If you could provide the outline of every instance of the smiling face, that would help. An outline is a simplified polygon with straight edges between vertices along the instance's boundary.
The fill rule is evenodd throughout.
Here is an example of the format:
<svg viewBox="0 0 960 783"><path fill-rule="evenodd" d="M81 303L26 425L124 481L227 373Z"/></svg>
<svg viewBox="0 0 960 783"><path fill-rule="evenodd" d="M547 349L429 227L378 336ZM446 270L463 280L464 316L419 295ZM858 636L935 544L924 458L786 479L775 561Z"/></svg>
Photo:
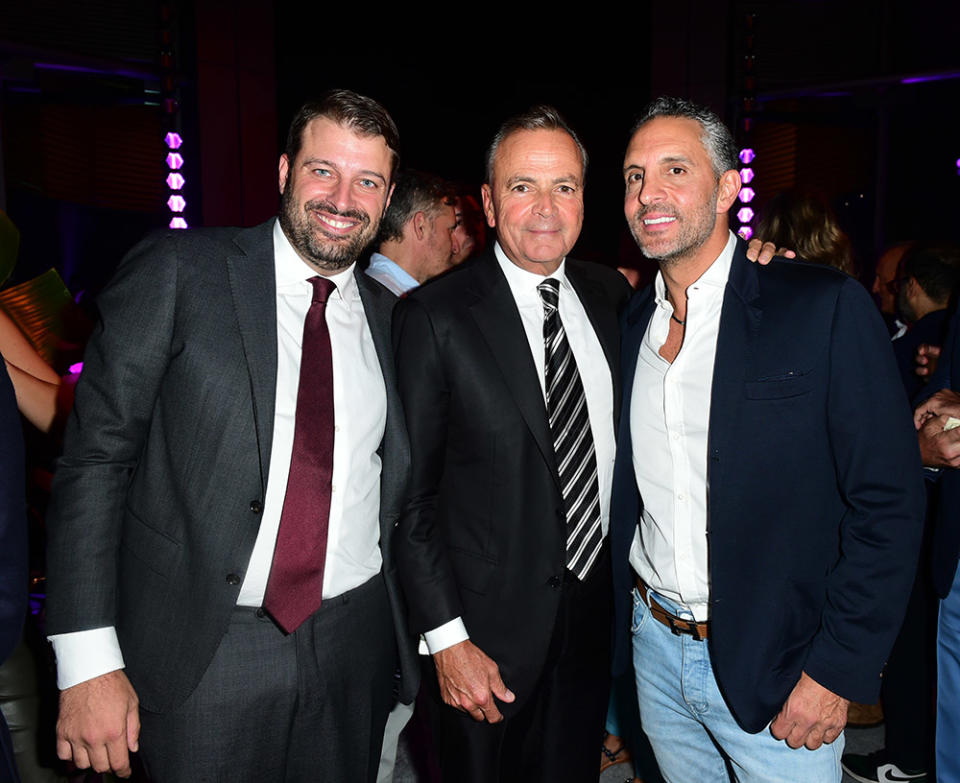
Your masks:
<svg viewBox="0 0 960 783"><path fill-rule="evenodd" d="M727 220L717 220L718 214L725 214L735 199L740 187L739 175L731 169L717 177L701 138L702 130L698 121L680 117L657 117L641 126L630 141L624 160L625 195L624 212L631 231L640 248L647 257L669 263L705 256L711 261L721 252L727 240Z"/></svg>
<svg viewBox="0 0 960 783"><path fill-rule="evenodd" d="M543 275L552 273L575 244L581 230L583 218L583 166L579 151L573 139L564 130L518 130L505 138L498 147L493 165L492 181L482 187L483 206L489 225L496 229L499 243L509 259L523 269Z"/></svg>
<svg viewBox="0 0 960 783"><path fill-rule="evenodd" d="M279 219L282 229L301 258L322 274L334 273L348 267L374 238L389 200L392 153L382 136L359 135L351 128L323 116L313 120L304 128L301 148L294 163L283 154L279 164L279 180L282 199Z"/></svg>

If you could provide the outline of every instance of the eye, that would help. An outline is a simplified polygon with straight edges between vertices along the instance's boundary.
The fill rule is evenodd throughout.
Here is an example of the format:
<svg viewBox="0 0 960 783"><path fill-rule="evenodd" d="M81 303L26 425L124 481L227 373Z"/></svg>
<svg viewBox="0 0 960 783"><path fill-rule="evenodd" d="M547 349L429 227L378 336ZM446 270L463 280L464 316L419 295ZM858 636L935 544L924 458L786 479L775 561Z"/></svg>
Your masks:
<svg viewBox="0 0 960 783"><path fill-rule="evenodd" d="M682 167L678 166L674 166L669 168L669 173L675 175L686 173L686 170Z"/></svg>
<svg viewBox="0 0 960 783"><path fill-rule="evenodd" d="M359 180L359 184L362 188L372 190L376 189L378 186L378 184L374 179L364 179Z"/></svg>
<svg viewBox="0 0 960 783"><path fill-rule="evenodd" d="M626 182L628 185L635 184L642 182L643 178L642 172L636 171L631 171L626 177Z"/></svg>
<svg viewBox="0 0 960 783"><path fill-rule="evenodd" d="M511 192L524 193L531 191L528 185L523 183L518 183L511 188Z"/></svg>
<svg viewBox="0 0 960 783"><path fill-rule="evenodd" d="M325 168L315 168L311 170L313 174L319 177L327 177L332 176L332 172Z"/></svg>
<svg viewBox="0 0 960 783"><path fill-rule="evenodd" d="M557 189L559 193L569 194L573 193L577 190L574 186L568 185L560 185Z"/></svg>

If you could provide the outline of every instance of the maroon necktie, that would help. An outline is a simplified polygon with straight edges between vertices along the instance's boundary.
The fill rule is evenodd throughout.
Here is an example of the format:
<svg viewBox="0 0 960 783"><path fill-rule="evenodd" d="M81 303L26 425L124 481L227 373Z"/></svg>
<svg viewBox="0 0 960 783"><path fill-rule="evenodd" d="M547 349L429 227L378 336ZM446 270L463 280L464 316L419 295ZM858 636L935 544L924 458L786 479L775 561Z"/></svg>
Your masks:
<svg viewBox="0 0 960 783"><path fill-rule="evenodd" d="M291 633L321 605L331 493L334 435L333 371L330 339L326 319L326 302L337 286L327 278L316 276L309 279L314 288L313 299L304 324L293 446L289 474L276 544L263 606L286 632Z"/></svg>

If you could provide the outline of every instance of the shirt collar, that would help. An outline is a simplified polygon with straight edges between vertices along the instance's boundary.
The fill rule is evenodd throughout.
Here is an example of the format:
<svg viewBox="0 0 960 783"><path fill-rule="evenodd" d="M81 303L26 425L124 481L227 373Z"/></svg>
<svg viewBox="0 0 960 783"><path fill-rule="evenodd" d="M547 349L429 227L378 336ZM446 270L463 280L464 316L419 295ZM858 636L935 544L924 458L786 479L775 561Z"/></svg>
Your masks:
<svg viewBox="0 0 960 783"><path fill-rule="evenodd" d="M420 283L402 267L390 258L378 252L371 253L369 268L378 268L383 269L389 273L398 284L407 290L418 287Z"/></svg>
<svg viewBox="0 0 960 783"><path fill-rule="evenodd" d="M537 303L541 301L536 287L546 279L557 279L561 287L571 292L572 288L565 274L565 257L557 268L552 274L545 276L533 273L521 268L509 259L497 241L494 245L494 253L507 281L515 300L519 303L526 303L535 299Z"/></svg>
<svg viewBox="0 0 960 783"><path fill-rule="evenodd" d="M694 283L687 288L709 288L723 290L727 283L734 253L737 244L735 235L728 231L728 240L724 248L719 255ZM662 273L658 271L654 281L655 301L658 306L673 309L667 298L665 284L663 280Z"/></svg>
<svg viewBox="0 0 960 783"><path fill-rule="evenodd" d="M311 292L312 286L307 282L309 278L319 275L296 252L281 228L279 221L275 221L273 236L276 287L279 293ZM336 289L331 295L331 299L341 298L345 303L359 301L359 291L354 274L355 262L346 268L332 275L325 276L336 284Z"/></svg>

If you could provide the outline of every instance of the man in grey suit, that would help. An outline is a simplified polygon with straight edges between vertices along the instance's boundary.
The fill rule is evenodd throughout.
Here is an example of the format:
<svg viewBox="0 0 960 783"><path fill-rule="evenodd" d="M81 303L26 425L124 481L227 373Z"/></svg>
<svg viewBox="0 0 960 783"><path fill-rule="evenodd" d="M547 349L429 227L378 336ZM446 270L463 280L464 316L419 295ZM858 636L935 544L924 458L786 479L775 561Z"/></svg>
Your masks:
<svg viewBox="0 0 960 783"><path fill-rule="evenodd" d="M278 169L282 203L279 219L254 228L173 232L144 241L129 254L100 300L100 321L89 347L54 486L50 517L48 629L57 654L61 695L57 740L60 757L99 771L130 772L128 751L138 751L154 781L227 780L236 781L373 780L399 654L402 699L409 702L416 689L415 649L405 630L390 551L390 537L405 491L408 467L407 439L395 388L389 331L394 296L354 268L355 259L374 236L390 198L397 161L397 127L379 103L347 91L335 91L303 107L293 121Z"/></svg>

